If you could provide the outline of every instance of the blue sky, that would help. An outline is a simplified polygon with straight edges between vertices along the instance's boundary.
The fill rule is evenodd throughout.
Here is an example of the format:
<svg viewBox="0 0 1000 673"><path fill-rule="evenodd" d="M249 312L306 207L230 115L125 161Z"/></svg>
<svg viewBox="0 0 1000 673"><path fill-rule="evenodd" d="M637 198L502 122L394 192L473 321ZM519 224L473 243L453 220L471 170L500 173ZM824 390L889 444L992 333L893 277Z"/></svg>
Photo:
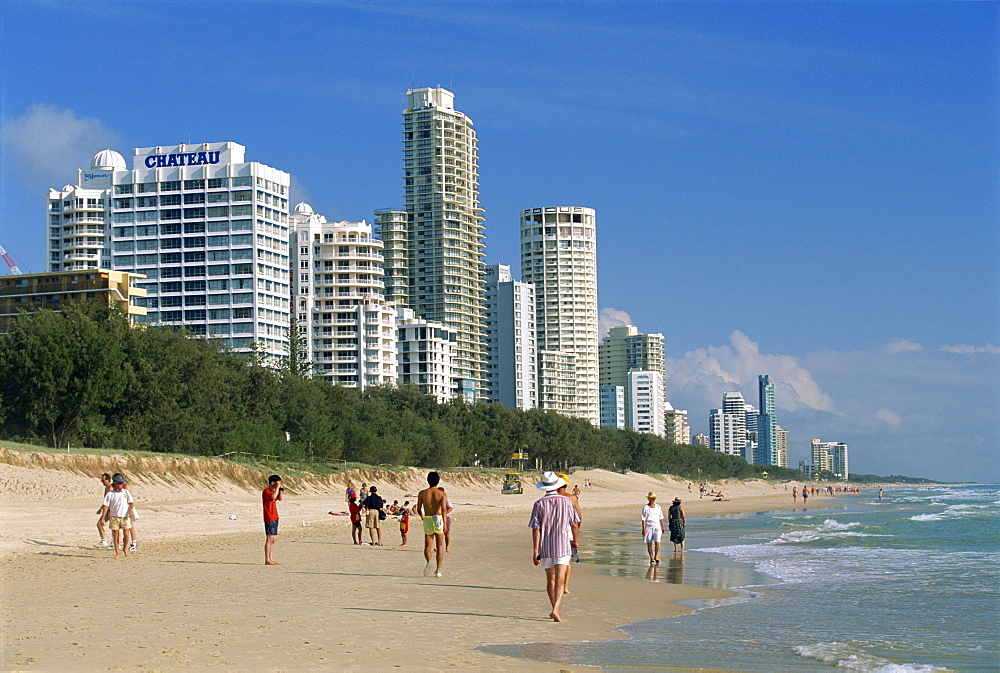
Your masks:
<svg viewBox="0 0 1000 673"><path fill-rule="evenodd" d="M665 336L670 402L689 411L693 432L706 432L708 411L734 388L756 403L756 374L767 373L777 382L778 423L790 431L791 462L806 458L810 438L849 443L852 471L1000 481L1000 279L1000 133L998 129L998 3L332 2L10 2L0 5L0 238L24 270L44 270L44 193L72 181L96 151L176 143L233 140L247 146L247 157L291 172L297 196L331 219L371 219L373 209L402 205L400 116L407 87L441 85L456 92L456 107L474 119L479 137L480 195L487 219L487 262L518 264L518 210L545 205L590 205L598 214L600 303L604 325L628 322Z"/></svg>

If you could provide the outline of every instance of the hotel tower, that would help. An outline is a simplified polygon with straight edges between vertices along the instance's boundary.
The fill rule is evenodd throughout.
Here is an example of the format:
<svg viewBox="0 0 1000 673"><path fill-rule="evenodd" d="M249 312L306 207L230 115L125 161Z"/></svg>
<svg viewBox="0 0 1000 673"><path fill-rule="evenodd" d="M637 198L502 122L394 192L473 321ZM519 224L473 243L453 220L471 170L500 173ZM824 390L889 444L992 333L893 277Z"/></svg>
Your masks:
<svg viewBox="0 0 1000 673"><path fill-rule="evenodd" d="M385 245L387 298L428 321L438 322L457 331L454 359L453 393L472 402L485 391L484 323L486 291L484 277L484 220L478 199L478 165L476 136L471 119L454 108L454 94L442 88L419 88L407 91L407 106L403 113L404 182L405 206L404 211L378 210L376 222Z"/></svg>
<svg viewBox="0 0 1000 673"><path fill-rule="evenodd" d="M569 395L562 395L565 405L557 411L586 419L596 426L600 421L598 342L597 261L595 211L591 208L571 206L522 209L520 219L522 282L534 284L536 291L536 329L540 363L545 363L543 352L567 354L575 367L575 388L570 401ZM540 385L544 385L544 377L540 375ZM545 398L543 393L539 398L542 403Z"/></svg>

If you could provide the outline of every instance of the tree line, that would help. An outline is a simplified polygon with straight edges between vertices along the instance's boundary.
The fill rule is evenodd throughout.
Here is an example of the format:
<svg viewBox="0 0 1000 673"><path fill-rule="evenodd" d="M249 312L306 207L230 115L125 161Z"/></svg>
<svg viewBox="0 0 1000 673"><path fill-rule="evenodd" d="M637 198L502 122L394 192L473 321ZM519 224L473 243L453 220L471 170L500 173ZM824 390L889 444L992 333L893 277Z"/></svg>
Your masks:
<svg viewBox="0 0 1000 673"><path fill-rule="evenodd" d="M675 444L655 435L591 426L587 421L537 409L522 411L496 404L453 402L438 405L434 398L409 387L382 386L359 391L303 375L303 361L295 343L282 369L267 368L259 356L233 353L218 344L172 328L150 326L132 327L118 309L80 304L60 312L42 311L17 318L11 331L0 336L0 431L6 436L39 436L58 449L72 443L118 449L212 455L235 451L290 460L321 462L336 459L372 464L407 465L446 468L460 466L507 467L514 452L523 452L547 467L575 465L616 470L671 474L694 480L753 477L766 470L773 479L799 479L800 472L776 467L748 465L744 460L698 446Z"/></svg>

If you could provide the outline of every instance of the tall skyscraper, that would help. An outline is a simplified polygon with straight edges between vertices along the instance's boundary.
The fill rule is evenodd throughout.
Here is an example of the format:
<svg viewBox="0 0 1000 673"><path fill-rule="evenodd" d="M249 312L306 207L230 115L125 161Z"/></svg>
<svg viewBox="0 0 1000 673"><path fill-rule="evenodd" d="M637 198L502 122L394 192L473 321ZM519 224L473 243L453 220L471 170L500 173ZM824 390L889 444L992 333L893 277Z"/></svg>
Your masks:
<svg viewBox="0 0 1000 673"><path fill-rule="evenodd" d="M690 426L687 422L687 410L681 410L675 409L668 401L665 405L664 423L665 425L665 438L674 443L681 444L691 444Z"/></svg>
<svg viewBox="0 0 1000 673"><path fill-rule="evenodd" d="M538 393L534 285L513 280L508 265L497 264L486 266L487 303L486 308L486 365L488 400L508 406L525 410L537 407L537 397Z"/></svg>
<svg viewBox="0 0 1000 673"><path fill-rule="evenodd" d="M757 444L754 454L753 462L762 465L778 465L779 461L777 441L777 423L774 413L775 409L774 396L774 384L767 375L758 375L758 381L759 401L760 409L756 420Z"/></svg>
<svg viewBox="0 0 1000 673"><path fill-rule="evenodd" d="M591 208L571 206L530 208L521 211L521 257L522 281L535 285L538 347L540 351L556 351L572 355L576 370L575 409L559 409L564 413L575 415L598 425L600 421L597 284L597 255L595 211Z"/></svg>
<svg viewBox="0 0 1000 673"><path fill-rule="evenodd" d="M176 325L211 339L218 339L239 352L257 349L275 363L286 356L289 318L288 174L264 164L244 161L245 147L231 141L134 149L131 171L119 153L106 149L95 156L90 171L79 171L77 185L49 191L49 270L79 270L103 267L145 275L139 286L146 290L147 323Z"/></svg>
<svg viewBox="0 0 1000 673"><path fill-rule="evenodd" d="M304 202L296 205L291 216L291 247L293 255L293 296L299 333L305 347L303 355L312 365L313 375L328 377L334 384L361 389L376 385L395 384L397 355L396 308L383 297L382 241L373 236L372 227L364 222L329 222Z"/></svg>
<svg viewBox="0 0 1000 673"><path fill-rule="evenodd" d="M634 325L621 325L610 328L608 335L604 337L599 345L599 375L600 385L626 385L629 370L657 371L663 374L663 334L641 334Z"/></svg>
<svg viewBox="0 0 1000 673"><path fill-rule="evenodd" d="M626 391L628 427L636 432L651 433L661 437L665 435L664 420L664 412L663 379L662 372L658 371L633 370L628 373Z"/></svg>
<svg viewBox="0 0 1000 673"><path fill-rule="evenodd" d="M780 467L789 467L788 452L788 431L776 425L776 435L777 453L778 459L776 465Z"/></svg>
<svg viewBox="0 0 1000 673"><path fill-rule="evenodd" d="M454 94L442 88L419 88L407 91L407 106L403 113L404 211L378 211L377 223L386 245L384 254L389 264L390 299L408 307L425 320L441 323L457 331L453 367L453 393L471 402L485 390L483 321L485 308L484 260L485 248L484 220L478 199L478 173L477 142L472 120L454 108Z"/></svg>
<svg viewBox="0 0 1000 673"><path fill-rule="evenodd" d="M747 444L746 417L746 404L741 392L726 392L723 396L723 404L722 408L711 410L709 418L710 431L709 436L709 447L713 450L736 456L744 457Z"/></svg>

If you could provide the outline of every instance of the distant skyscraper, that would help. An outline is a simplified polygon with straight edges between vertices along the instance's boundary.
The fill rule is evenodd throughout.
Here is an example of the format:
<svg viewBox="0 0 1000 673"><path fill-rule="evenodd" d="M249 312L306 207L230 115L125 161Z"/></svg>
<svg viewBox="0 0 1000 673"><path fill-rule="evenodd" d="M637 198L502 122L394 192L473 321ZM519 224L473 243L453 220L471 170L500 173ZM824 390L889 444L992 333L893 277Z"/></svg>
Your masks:
<svg viewBox="0 0 1000 673"><path fill-rule="evenodd" d="M759 401L760 409L756 420L757 440L757 445L754 455L753 462L762 465L779 465L777 441L777 423L774 413L775 409L774 400L774 384L767 375L760 375L758 379Z"/></svg>
<svg viewBox="0 0 1000 673"><path fill-rule="evenodd" d="M484 262L484 220L478 199L477 142L472 120L454 109L454 94L442 88L419 88L407 91L407 108L403 111L404 179L405 211L378 211L377 225L385 242L385 255L388 268L388 298L414 310L417 316L449 326L457 331L453 368L453 393L471 401L485 390L483 322L485 307Z"/></svg>
<svg viewBox="0 0 1000 673"><path fill-rule="evenodd" d="M665 406L664 422L665 426L665 436L669 441L679 444L691 444L690 426L687 422L687 411L675 409L667 402Z"/></svg>
<svg viewBox="0 0 1000 673"><path fill-rule="evenodd" d="M811 443L811 451L812 467L814 472L827 471L832 472L832 465L830 451L832 443L822 441L818 439L813 439Z"/></svg>
<svg viewBox="0 0 1000 673"><path fill-rule="evenodd" d="M297 315L297 327L305 346L303 355L312 365L313 375L328 377L334 384L361 389L376 385L395 384L397 355L396 308L383 297L382 241L372 235L372 227L364 222L328 222L306 203L295 205L291 218L293 263L293 292Z"/></svg>
<svg viewBox="0 0 1000 673"><path fill-rule="evenodd" d="M398 341L398 384L414 386L422 392L434 396L438 403L443 403L453 398L453 384L454 372L452 371L453 351L457 342L457 331L442 324L428 321L415 314L413 310L404 308L397 311Z"/></svg>
<svg viewBox="0 0 1000 673"><path fill-rule="evenodd" d="M245 147L232 141L134 149L132 170L127 170L120 154L107 150L96 155L91 171L80 173L81 185L108 191L111 224L103 244L111 249L111 268L145 275L140 285L145 291L148 323L174 325L244 352L256 347L274 363L286 357L290 306L288 194L289 174L264 164L244 161ZM82 243L50 240L50 259L57 242L64 251L64 269L97 263L99 220L87 194L74 197L73 210L67 212L62 190L49 199L50 216L60 213L65 223L82 223Z"/></svg>
<svg viewBox="0 0 1000 673"><path fill-rule="evenodd" d="M777 452L778 458L776 466L788 468L789 466L788 451L788 431L776 425Z"/></svg>
<svg viewBox="0 0 1000 673"><path fill-rule="evenodd" d="M626 413L625 386L600 386L600 401L601 427L610 427L620 429L626 428Z"/></svg>
<svg viewBox="0 0 1000 673"><path fill-rule="evenodd" d="M560 351L541 350L537 352L538 380L538 408L548 411L555 411L566 415L577 416L577 373L574 354Z"/></svg>
<svg viewBox="0 0 1000 673"><path fill-rule="evenodd" d="M69 271L112 267L110 252L111 206L112 182L116 172L120 174L127 169L125 159L117 152L109 149L98 152L94 157L89 170L77 169L77 184L49 190L47 207L48 225L47 247L49 271Z"/></svg>
<svg viewBox="0 0 1000 673"><path fill-rule="evenodd" d="M664 424L664 413L663 380L662 373L658 371L631 370L627 376L626 398L628 427L636 432L651 433L662 437L665 433Z"/></svg>
<svg viewBox="0 0 1000 673"><path fill-rule="evenodd" d="M831 470L835 476L845 479L849 479L848 450L848 445L842 442L838 442L830 447L831 465Z"/></svg>
<svg viewBox="0 0 1000 673"><path fill-rule="evenodd" d="M497 264L486 266L487 305L486 310L486 366L488 399L512 408L528 409L537 407L537 371L534 285L513 280L509 266Z"/></svg>
<svg viewBox="0 0 1000 673"><path fill-rule="evenodd" d="M521 257L522 281L535 285L538 349L573 355L576 377L574 411L562 409L562 413L572 413L598 426L600 420L598 342L597 263L595 211L591 208L559 206L521 210Z"/></svg>
<svg viewBox="0 0 1000 673"><path fill-rule="evenodd" d="M603 338L599 346L599 373L600 385L626 385L629 370L657 371L663 373L663 334L641 334L634 325L621 325L610 328L608 335Z"/></svg>
<svg viewBox="0 0 1000 673"><path fill-rule="evenodd" d="M744 457L747 443L746 418L746 404L741 393L737 392L726 392L723 396L723 408L711 410L709 418L710 431L709 436L709 447L713 450L736 456Z"/></svg>

